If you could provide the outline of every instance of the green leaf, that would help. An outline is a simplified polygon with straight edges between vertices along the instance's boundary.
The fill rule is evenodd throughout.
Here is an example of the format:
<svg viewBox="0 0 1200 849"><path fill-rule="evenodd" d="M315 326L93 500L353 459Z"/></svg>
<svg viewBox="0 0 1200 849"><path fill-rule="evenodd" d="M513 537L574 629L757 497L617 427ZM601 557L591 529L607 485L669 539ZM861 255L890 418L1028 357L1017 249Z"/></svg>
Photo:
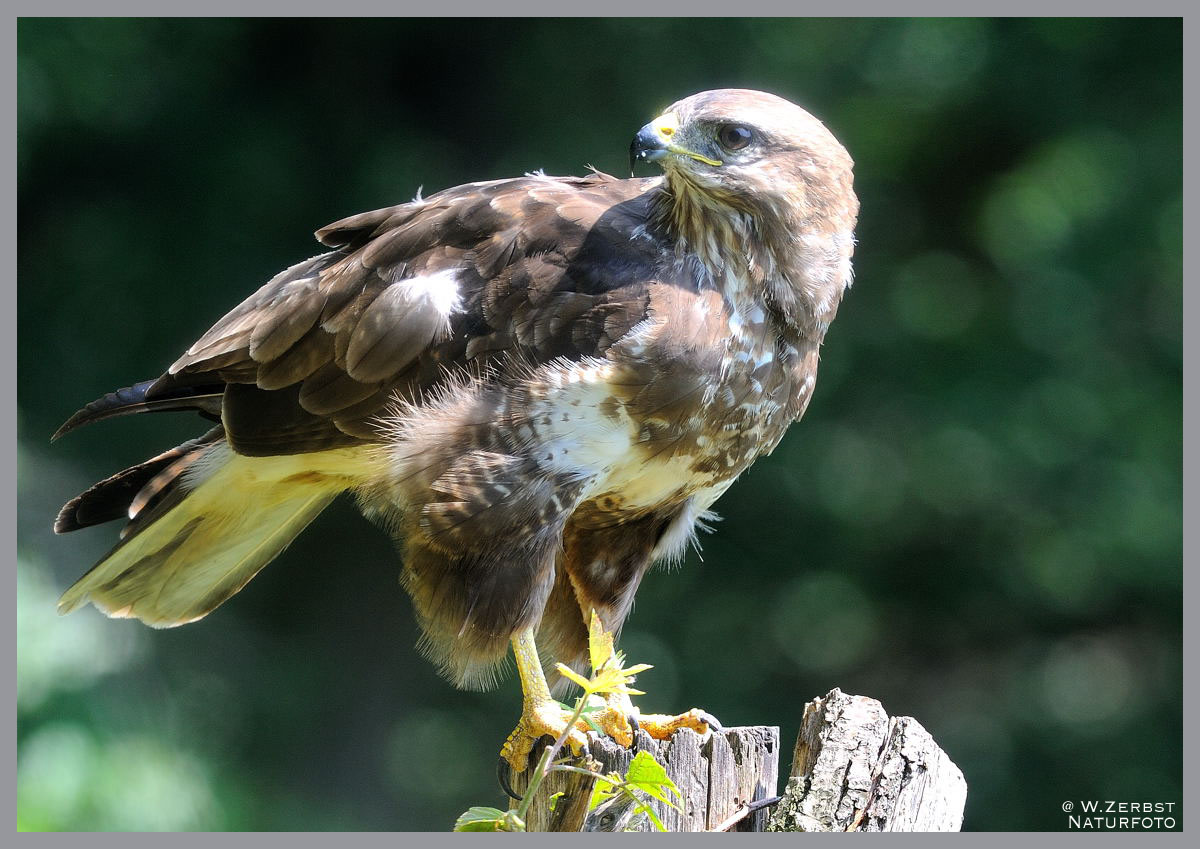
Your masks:
<svg viewBox="0 0 1200 849"><path fill-rule="evenodd" d="M610 776L598 777L593 787L591 797L589 801L588 810L591 811L613 796L617 789L617 785L620 781L620 776L613 772Z"/></svg>
<svg viewBox="0 0 1200 849"><path fill-rule="evenodd" d="M626 775L626 780L632 783L644 783L667 784L674 786L665 769L648 751L641 750L633 757Z"/></svg>
<svg viewBox="0 0 1200 849"><path fill-rule="evenodd" d="M562 790L551 795L548 799L549 810L556 811L556 806L560 798L566 794Z"/></svg>
<svg viewBox="0 0 1200 849"><path fill-rule="evenodd" d="M677 807L665 793L664 788L682 799L682 794L667 774L664 767L660 764L647 751L639 751L633 759L625 777L626 783L673 807Z"/></svg>
<svg viewBox="0 0 1200 849"><path fill-rule="evenodd" d="M661 785L645 784L638 784L630 783L630 786L658 800L671 807L677 807L667 795L663 791Z"/></svg>
<svg viewBox="0 0 1200 849"><path fill-rule="evenodd" d="M458 817L453 830L457 832L492 832L513 830L507 812L495 808L483 806L473 806Z"/></svg>

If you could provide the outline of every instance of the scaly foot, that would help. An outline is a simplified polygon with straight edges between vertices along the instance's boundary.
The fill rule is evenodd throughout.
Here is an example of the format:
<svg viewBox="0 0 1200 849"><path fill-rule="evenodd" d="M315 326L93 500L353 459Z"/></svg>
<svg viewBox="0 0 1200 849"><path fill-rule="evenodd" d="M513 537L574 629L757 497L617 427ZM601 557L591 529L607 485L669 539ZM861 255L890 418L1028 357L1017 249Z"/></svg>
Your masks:
<svg viewBox="0 0 1200 849"><path fill-rule="evenodd" d="M720 723L708 713L695 708L681 715L643 714L632 704L626 687L606 693L604 710L592 715L592 720L620 745L628 747L633 744L635 727L639 727L653 738L663 740L667 739L677 730L689 728L702 735L711 728L717 731L723 730ZM605 629L599 615L593 609L589 624L589 653L593 670L611 668L619 670L623 669L624 657L615 649L614 634ZM638 695L640 691L628 691ZM630 672L638 671L631 667Z"/></svg>
<svg viewBox="0 0 1200 849"><path fill-rule="evenodd" d="M711 729L718 732L723 730L719 722L708 712L694 708L680 715L642 714L625 694L612 694L606 700L606 708L591 715L592 720L609 736L621 745L628 747L633 744L635 730L640 727L653 739L664 740L680 729L688 728L702 735Z"/></svg>
<svg viewBox="0 0 1200 849"><path fill-rule="evenodd" d="M630 700L630 695L642 695L629 687L637 673L649 668L645 665L623 667L623 657L615 651L613 635L604 628L599 615L592 611L589 632L589 653L594 676L590 681L560 664L559 672L584 688L585 695L597 700L603 696L603 707L568 728L573 712L564 709L551 697L538 655L532 627L513 635L513 648L524 695L524 709L517 726L502 748L501 757L516 774L527 768L530 753L538 740L544 736L556 739L561 735L572 753L578 756L585 751L590 721L622 746L630 747L634 742L634 729L639 726L655 739L667 739L677 730L687 727L703 735L710 729L721 730L720 724L708 713L695 708L681 715L641 714Z"/></svg>
<svg viewBox="0 0 1200 849"><path fill-rule="evenodd" d="M508 738L501 751L501 756L516 774L522 772L528 764L529 756L535 744L544 736L556 739L562 734L574 712L562 709L553 699L546 699L527 703L516 728ZM567 733L565 742L575 756L582 754L587 746L586 732L588 728L587 723L580 720Z"/></svg>

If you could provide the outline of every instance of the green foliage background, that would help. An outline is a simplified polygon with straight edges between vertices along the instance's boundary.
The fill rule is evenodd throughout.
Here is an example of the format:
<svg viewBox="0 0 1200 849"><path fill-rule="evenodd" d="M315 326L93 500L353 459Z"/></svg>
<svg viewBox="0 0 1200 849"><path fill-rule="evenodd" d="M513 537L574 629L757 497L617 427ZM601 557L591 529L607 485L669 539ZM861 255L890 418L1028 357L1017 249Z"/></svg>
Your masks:
<svg viewBox="0 0 1200 849"><path fill-rule="evenodd" d="M729 724L779 724L790 746L803 702L837 685L920 719L967 774L969 829L1065 829L1064 799L1181 800L1182 24L1177 20L675 20L442 21L24 20L19 23L19 341L18 804L21 829L447 829L469 804L497 804L494 759L520 708L515 679L486 695L453 691L414 650L416 631L389 540L340 502L238 597L200 624L161 633L87 612L56 619L54 597L115 542L115 526L55 539L49 529L56 507L88 484L198 432L198 421L157 416L99 424L50 447L48 434L84 401L159 372L214 320L281 268L318 251L309 234L330 220L463 182L545 171L623 173L631 135L670 101L707 87L765 88L801 103L823 119L854 154L862 208L855 283L828 338L814 404L772 457L759 462L717 505L726 519L682 569L649 575L622 643L631 659L656 664L642 679L648 709L707 708Z"/></svg>

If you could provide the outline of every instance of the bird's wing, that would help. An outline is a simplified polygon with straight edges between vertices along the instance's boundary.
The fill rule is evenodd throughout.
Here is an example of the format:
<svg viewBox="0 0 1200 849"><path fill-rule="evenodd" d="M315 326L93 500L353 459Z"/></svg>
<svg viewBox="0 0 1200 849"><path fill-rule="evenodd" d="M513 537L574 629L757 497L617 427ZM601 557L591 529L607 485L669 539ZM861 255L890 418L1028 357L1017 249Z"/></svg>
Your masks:
<svg viewBox="0 0 1200 849"><path fill-rule="evenodd" d="M221 417L232 445L242 454L267 455L314 451L376 438L376 418L394 396L415 401L458 369L502 370L563 357L599 356L647 315L650 283L658 269L661 247L644 235L649 180L621 180L598 174L583 178L530 177L463 186L412 203L353 216L317 231L320 241L334 250L286 269L214 325L145 394L144 404L165 397L221 395Z"/></svg>

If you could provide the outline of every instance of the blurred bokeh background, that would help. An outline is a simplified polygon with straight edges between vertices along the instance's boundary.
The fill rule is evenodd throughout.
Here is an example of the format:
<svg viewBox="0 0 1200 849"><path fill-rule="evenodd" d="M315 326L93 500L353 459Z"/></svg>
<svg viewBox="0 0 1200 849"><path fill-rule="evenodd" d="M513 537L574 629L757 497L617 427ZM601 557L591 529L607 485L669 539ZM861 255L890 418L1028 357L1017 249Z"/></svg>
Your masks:
<svg viewBox="0 0 1200 849"><path fill-rule="evenodd" d="M47 437L77 407L108 390L156 375L211 323L278 270L318 251L311 231L337 218L457 184L533 171L624 173L631 134L673 99L707 88L766 88L821 116L854 155L862 208L855 283L829 336L810 413L717 504L725 519L681 569L648 576L622 642L630 658L656 665L642 677L648 709L706 707L729 724L780 724L789 751L804 702L834 687L879 698L891 713L916 716L963 769L970 786L967 829L1065 829L1064 799L1181 801L1182 24L1177 20L746 20L241 21L23 19L19 25L19 270L18 815L21 829L446 829L469 804L498 804L495 755L520 710L515 679L489 694L455 692L414 651L416 630L390 541L341 501L235 599L200 624L160 633L87 610L59 620L54 599L115 541L115 525L56 539L49 529L58 506L90 483L201 431L199 420L155 415L98 424L51 446Z"/></svg>

